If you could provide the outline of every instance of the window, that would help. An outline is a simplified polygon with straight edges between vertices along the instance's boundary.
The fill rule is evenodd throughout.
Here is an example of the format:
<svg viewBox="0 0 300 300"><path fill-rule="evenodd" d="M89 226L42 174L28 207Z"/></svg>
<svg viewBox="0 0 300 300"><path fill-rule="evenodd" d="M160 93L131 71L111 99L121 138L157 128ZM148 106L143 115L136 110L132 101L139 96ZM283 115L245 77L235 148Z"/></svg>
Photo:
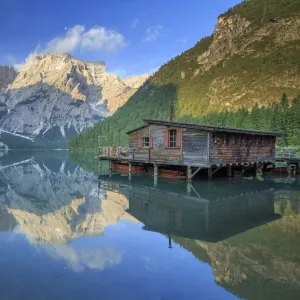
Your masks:
<svg viewBox="0 0 300 300"><path fill-rule="evenodd" d="M213 143L217 143L217 139L216 135L213 135Z"/></svg>
<svg viewBox="0 0 300 300"><path fill-rule="evenodd" d="M148 148L149 146L149 137L143 137L143 146L144 148Z"/></svg>
<svg viewBox="0 0 300 300"><path fill-rule="evenodd" d="M181 149L182 145L182 129L180 128L175 129L169 128L171 129L166 129L164 132L164 148L170 148L177 149ZM150 139L150 143L151 145L151 141Z"/></svg>
<svg viewBox="0 0 300 300"><path fill-rule="evenodd" d="M175 148L176 146L176 130L169 130L169 147L171 148Z"/></svg>
<svg viewBox="0 0 300 300"><path fill-rule="evenodd" d="M226 137L224 134L221 139L223 145L227 144L226 143Z"/></svg>
<svg viewBox="0 0 300 300"><path fill-rule="evenodd" d="M228 145L228 137L225 135L223 135L222 138L222 144L224 145Z"/></svg>
<svg viewBox="0 0 300 300"><path fill-rule="evenodd" d="M237 136L237 144L240 145L241 145L241 136Z"/></svg>

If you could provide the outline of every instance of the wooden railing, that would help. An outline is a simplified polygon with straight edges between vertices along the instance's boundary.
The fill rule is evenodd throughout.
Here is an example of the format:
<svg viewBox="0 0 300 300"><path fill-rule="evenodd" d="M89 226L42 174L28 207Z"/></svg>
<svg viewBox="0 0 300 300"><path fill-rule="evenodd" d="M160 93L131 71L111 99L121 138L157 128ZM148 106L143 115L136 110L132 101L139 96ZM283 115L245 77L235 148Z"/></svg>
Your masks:
<svg viewBox="0 0 300 300"><path fill-rule="evenodd" d="M114 158L125 159L129 159L132 157L135 150L135 149L127 147L100 147L98 148L99 152L99 157L106 158Z"/></svg>
<svg viewBox="0 0 300 300"><path fill-rule="evenodd" d="M276 149L276 152L275 157L278 158L286 158L290 159L292 158L296 158L296 150L292 149L286 149L282 148L280 149Z"/></svg>

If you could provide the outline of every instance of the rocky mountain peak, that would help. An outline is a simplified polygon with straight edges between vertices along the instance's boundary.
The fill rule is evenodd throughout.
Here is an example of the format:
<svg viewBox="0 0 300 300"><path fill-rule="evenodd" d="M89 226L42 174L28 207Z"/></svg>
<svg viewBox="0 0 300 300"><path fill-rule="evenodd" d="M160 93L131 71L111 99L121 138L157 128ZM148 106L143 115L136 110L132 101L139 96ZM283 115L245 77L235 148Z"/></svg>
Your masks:
<svg viewBox="0 0 300 300"><path fill-rule="evenodd" d="M124 78L121 80L125 83L124 84L132 88L137 89L150 77L150 74L144 74L144 75L128 77L129 78Z"/></svg>
<svg viewBox="0 0 300 300"><path fill-rule="evenodd" d="M33 57L21 68L18 74L10 72L10 80L0 80L3 87L8 89L0 97L0 102L4 103L5 107L2 106L0 116L0 129L10 132L14 132L34 138L60 139L66 140L71 136L94 124L113 113L129 99L144 82L148 79L149 75L138 76L122 80L118 75L108 73L104 62L85 62L66 53L51 53L49 54L40 54ZM0 79L2 73L7 77L8 70L0 72ZM6 110L7 114L3 115Z"/></svg>
<svg viewBox="0 0 300 300"><path fill-rule="evenodd" d="M232 55L238 52L238 48L235 41L238 37L243 35L251 24L251 22L244 17L237 14L233 15L227 16L219 16L217 24L214 31L213 40L210 46L207 51L206 51L198 57L198 63L202 71L208 71L212 67L216 65L221 61L225 59L228 55Z"/></svg>

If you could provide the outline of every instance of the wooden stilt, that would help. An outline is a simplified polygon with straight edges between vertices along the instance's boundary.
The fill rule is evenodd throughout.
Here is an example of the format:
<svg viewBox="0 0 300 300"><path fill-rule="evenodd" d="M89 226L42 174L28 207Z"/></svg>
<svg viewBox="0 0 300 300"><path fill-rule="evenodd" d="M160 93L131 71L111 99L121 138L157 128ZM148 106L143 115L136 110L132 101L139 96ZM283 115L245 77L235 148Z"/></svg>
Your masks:
<svg viewBox="0 0 300 300"><path fill-rule="evenodd" d="M187 185L187 195L190 196L191 192L191 184L188 180Z"/></svg>
<svg viewBox="0 0 300 300"><path fill-rule="evenodd" d="M154 164L154 186L157 186L158 180L158 165L156 164Z"/></svg>
<svg viewBox="0 0 300 300"><path fill-rule="evenodd" d="M168 236L169 244L168 248L171 249L172 249L172 242L171 235Z"/></svg>
<svg viewBox="0 0 300 300"><path fill-rule="evenodd" d="M224 167L221 166L216 169L211 173L211 177L221 169Z"/></svg>
<svg viewBox="0 0 300 300"><path fill-rule="evenodd" d="M102 171L102 162L99 156L99 165L98 163L99 171L99 175L101 175Z"/></svg>
<svg viewBox="0 0 300 300"><path fill-rule="evenodd" d="M191 166L187 166L187 180L190 181L192 180L192 171Z"/></svg>
<svg viewBox="0 0 300 300"><path fill-rule="evenodd" d="M109 177L113 176L112 175L112 162L113 161L109 160Z"/></svg>
<svg viewBox="0 0 300 300"><path fill-rule="evenodd" d="M267 164L263 164L263 166L262 170L263 174L267 173Z"/></svg>
<svg viewBox="0 0 300 300"><path fill-rule="evenodd" d="M212 175L213 172L212 171L212 167L209 167L208 170L208 179L211 180L212 178L213 173Z"/></svg>
<svg viewBox="0 0 300 300"><path fill-rule="evenodd" d="M227 167L227 177L231 178L232 176L232 167L233 166L229 165Z"/></svg>
<svg viewBox="0 0 300 300"><path fill-rule="evenodd" d="M296 168L296 176L298 172L299 172L300 168L300 162L296 163L295 162Z"/></svg>
<svg viewBox="0 0 300 300"><path fill-rule="evenodd" d="M191 175L190 180L191 182L191 180L202 168L203 167L199 167L193 174L191 170Z"/></svg>

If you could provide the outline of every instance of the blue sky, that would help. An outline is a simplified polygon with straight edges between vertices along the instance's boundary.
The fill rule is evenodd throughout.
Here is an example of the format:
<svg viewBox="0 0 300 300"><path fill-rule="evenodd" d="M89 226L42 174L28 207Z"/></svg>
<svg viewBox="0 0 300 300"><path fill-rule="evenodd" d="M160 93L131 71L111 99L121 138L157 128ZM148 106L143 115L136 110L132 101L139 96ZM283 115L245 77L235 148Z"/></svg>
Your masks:
<svg viewBox="0 0 300 300"><path fill-rule="evenodd" d="M22 64L30 54L58 51L68 52L77 58L90 61L105 61L108 71L117 73L122 77L152 72L173 57L190 48L203 37L211 34L217 21L217 16L241 1L239 0L122 0L51 0L46 1L26 0L0 0L0 64Z"/></svg>

